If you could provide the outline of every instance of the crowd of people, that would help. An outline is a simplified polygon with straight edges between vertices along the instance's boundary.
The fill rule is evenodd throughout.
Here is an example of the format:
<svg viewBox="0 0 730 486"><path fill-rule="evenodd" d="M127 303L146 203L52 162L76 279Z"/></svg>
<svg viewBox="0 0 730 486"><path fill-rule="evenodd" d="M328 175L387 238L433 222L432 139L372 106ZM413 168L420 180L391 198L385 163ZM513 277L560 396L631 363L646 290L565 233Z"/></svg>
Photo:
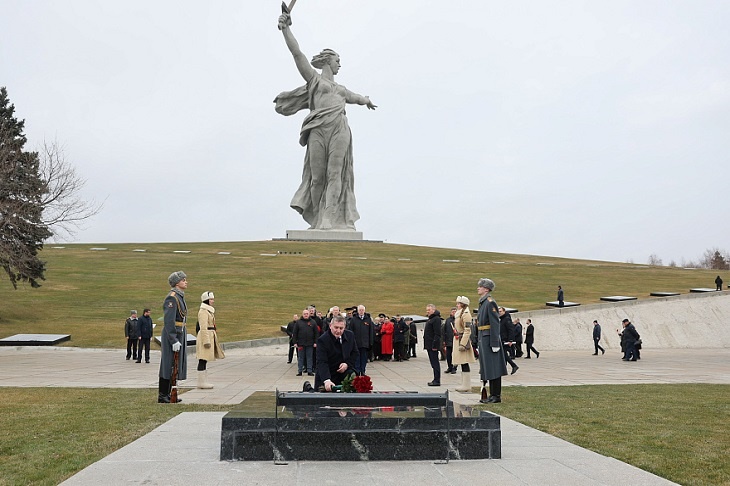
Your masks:
<svg viewBox="0 0 730 486"><path fill-rule="evenodd" d="M508 374L507 363L511 366L510 374L515 374L521 368L514 362L518 358L539 358L540 353L534 346L534 325L528 318L524 329L519 318L513 319L504 307L498 306L491 295L496 285L491 279L481 278L477 283L478 309L474 318L468 297L459 295L445 320L434 304L426 305L427 319L423 325L422 344L434 374L428 386L441 386L441 361L446 361L445 374L456 374L461 367L461 383L455 390L465 392L471 391L471 365L479 361L482 386L481 403L501 403L501 377ZM289 338L288 363L292 363L295 352L297 359L297 376L315 376L315 385L305 381L304 390L329 390L337 386L349 375L366 375L368 364L377 361L405 362L417 357L418 329L411 317L398 315L390 317L383 313L373 318L363 305L343 308L332 306L324 314L311 305L295 316L285 328ZM158 403L170 403L174 377L184 381L187 377L187 305L184 291L187 287L187 275L179 270L169 276L170 290L163 303L164 325L160 338L161 351L158 397ZM213 291L202 293L196 328L196 353L199 389L214 388L207 380L207 363L226 357L217 336ZM127 348L126 359L140 363L144 354L146 363L150 362L150 343L153 327L150 309L145 309L141 318L134 309L124 325ZM623 361L639 361L642 341L635 327L628 319L624 319L619 333ZM605 350L600 344L602 330L598 321L593 320L594 355L605 354Z"/></svg>

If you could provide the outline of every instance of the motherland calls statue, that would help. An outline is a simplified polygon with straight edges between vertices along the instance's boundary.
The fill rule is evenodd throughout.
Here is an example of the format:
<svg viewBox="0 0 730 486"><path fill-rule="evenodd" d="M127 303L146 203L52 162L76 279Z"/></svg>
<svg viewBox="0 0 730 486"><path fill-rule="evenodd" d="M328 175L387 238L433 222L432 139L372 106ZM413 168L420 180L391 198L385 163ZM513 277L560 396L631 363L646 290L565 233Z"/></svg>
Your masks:
<svg viewBox="0 0 730 486"><path fill-rule="evenodd" d="M310 64L292 33L290 11L283 5L283 13L278 20L278 27L282 32L287 46L293 56L296 66L306 84L292 91L280 93L274 100L276 112L287 116L307 108L311 111L304 120L300 134L300 145L307 146L301 183L290 204L310 225L310 230L338 230L355 231L355 222L359 219L355 200L352 138L345 111L346 103L362 105L373 111L376 107L367 96L357 94L336 83L334 79L340 68L340 56L332 49L325 49L313 58ZM314 68L322 70L320 74Z"/></svg>

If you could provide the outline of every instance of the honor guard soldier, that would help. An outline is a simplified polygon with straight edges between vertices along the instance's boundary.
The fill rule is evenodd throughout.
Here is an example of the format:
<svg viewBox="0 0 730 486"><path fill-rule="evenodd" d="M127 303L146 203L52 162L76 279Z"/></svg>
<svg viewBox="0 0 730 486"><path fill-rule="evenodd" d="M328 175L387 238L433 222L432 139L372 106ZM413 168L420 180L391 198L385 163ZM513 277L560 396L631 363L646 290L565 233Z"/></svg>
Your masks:
<svg viewBox="0 0 730 486"><path fill-rule="evenodd" d="M187 287L186 274L180 270L171 274L168 279L171 288L166 297L163 304L164 320L164 327L160 338L161 352L161 359L159 375L158 403L170 403L171 380L174 364L174 353L179 352L179 362L177 372L177 379L184 381L187 377L186 343L187 339L186 323L187 309L184 293Z"/></svg>

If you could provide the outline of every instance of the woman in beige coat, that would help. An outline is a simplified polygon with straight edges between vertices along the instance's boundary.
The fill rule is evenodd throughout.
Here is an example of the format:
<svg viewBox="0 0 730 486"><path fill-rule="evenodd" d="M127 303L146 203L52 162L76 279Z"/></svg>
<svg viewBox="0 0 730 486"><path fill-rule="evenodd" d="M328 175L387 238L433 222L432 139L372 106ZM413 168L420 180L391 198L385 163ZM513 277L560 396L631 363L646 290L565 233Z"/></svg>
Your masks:
<svg viewBox="0 0 730 486"><path fill-rule="evenodd" d="M198 388L205 389L213 388L213 385L207 382L207 362L225 358L223 350L218 340L217 336L215 320L215 310L212 305L214 302L214 294L208 290L200 296L202 301L198 315L198 320L199 328L196 339L196 356L199 361L197 369L198 371Z"/></svg>
<svg viewBox="0 0 730 486"><path fill-rule="evenodd" d="M454 366L461 364L462 375L462 381L460 386L456 388L456 391L467 392L471 391L470 370L470 364L476 361L473 351L471 341L471 331L472 315L469 308L470 300L465 296L458 296L456 300L457 306L457 310L454 319L454 325L455 333L453 344L453 356L452 361Z"/></svg>

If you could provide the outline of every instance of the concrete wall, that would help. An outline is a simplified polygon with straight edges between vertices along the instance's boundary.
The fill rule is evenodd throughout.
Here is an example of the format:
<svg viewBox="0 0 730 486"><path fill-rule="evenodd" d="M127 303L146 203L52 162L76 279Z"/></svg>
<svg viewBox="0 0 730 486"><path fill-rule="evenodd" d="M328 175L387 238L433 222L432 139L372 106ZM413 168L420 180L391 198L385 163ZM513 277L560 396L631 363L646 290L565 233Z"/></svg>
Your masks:
<svg viewBox="0 0 730 486"><path fill-rule="evenodd" d="M512 314L513 319L519 317L524 329L527 318L531 318L535 329L535 347L538 351L551 350L585 349L592 352L593 348L592 332L594 320L598 320L602 328L601 345L608 350L621 350L616 330L621 328L621 321L626 317L635 325L643 341L642 347L646 349L657 348L730 348L730 292L723 292L695 293L670 297L653 297L649 299L615 303L596 304L562 309L553 308Z"/></svg>

